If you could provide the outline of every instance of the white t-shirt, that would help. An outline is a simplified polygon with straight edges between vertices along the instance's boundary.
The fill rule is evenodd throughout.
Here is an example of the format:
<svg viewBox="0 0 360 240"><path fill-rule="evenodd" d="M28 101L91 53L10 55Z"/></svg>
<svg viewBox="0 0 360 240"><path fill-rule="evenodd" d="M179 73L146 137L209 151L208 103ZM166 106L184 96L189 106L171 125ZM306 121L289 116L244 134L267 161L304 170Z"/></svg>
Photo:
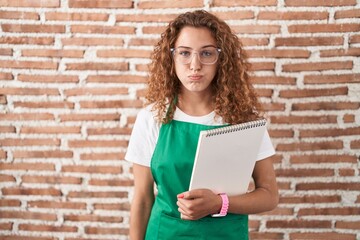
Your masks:
<svg viewBox="0 0 360 240"><path fill-rule="evenodd" d="M149 167L151 160L157 141L161 124L157 123L154 114L151 110L152 105L150 105L141 110L138 114L135 122L125 157L125 160L138 164ZM215 112L212 112L204 116L189 116L178 108L176 108L174 115L174 120L212 126L219 125L223 125L221 117L215 118ZM261 160L275 154L275 150L274 149L267 131L266 130L258 153L257 160Z"/></svg>

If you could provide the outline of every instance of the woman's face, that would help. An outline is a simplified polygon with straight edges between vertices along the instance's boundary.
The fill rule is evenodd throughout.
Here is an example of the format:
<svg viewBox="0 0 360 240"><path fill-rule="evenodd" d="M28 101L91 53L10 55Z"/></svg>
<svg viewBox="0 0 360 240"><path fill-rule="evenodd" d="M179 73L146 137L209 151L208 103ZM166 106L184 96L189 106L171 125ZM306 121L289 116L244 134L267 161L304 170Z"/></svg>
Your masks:
<svg viewBox="0 0 360 240"><path fill-rule="evenodd" d="M180 32L175 44L175 49L173 53L176 74L181 82L181 91L187 91L201 93L211 93L210 85L217 71L217 66L218 52L216 42L209 29L204 27L198 28L186 26Z"/></svg>

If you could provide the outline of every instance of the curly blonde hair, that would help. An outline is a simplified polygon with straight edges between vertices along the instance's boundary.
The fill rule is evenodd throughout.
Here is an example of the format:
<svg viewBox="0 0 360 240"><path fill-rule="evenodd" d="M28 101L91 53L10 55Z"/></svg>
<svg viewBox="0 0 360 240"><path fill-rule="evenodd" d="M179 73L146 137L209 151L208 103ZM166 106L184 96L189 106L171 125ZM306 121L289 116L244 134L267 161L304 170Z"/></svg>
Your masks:
<svg viewBox="0 0 360 240"><path fill-rule="evenodd" d="M215 115L222 117L224 122L231 124L236 124L260 118L261 112L261 107L256 94L250 82L250 77L248 73L250 65L247 61L246 55L242 48L242 44L226 23L215 16L203 10L198 10L182 14L170 22L166 30L161 34L161 38L155 47L151 57L152 62L149 67L150 73L148 84L148 90L145 97L148 105L153 103L153 112L155 110L158 121L164 123L168 123L173 119L176 103L175 99L180 89L181 83L175 72L175 66L170 49L173 48L181 30L186 26L196 27L197 28L204 27L210 30L216 42L217 46L221 51L217 64L218 64L217 72L211 84L214 94L213 98Z"/></svg>

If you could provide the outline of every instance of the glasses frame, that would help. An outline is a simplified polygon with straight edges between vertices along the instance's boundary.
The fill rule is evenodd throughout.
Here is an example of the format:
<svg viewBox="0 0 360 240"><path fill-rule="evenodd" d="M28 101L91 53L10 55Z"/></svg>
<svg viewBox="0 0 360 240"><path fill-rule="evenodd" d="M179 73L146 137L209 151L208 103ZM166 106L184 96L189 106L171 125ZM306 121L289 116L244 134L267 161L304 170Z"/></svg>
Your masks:
<svg viewBox="0 0 360 240"><path fill-rule="evenodd" d="M174 60L175 61L181 64L185 65L189 65L191 62L194 56L194 54L195 52L198 56L198 58L201 64L208 65L212 65L216 63L218 61L220 53L221 53L221 49L220 48L212 47L215 48L217 53L216 58L216 59L214 62L210 63L204 63L202 62L200 57L199 56L199 51L198 51L191 49L192 53L191 59L190 57L189 59L189 63L183 63L176 60L174 56L175 51L179 48L179 47L176 48L170 48L170 51ZM182 47L180 47L180 48L184 48Z"/></svg>

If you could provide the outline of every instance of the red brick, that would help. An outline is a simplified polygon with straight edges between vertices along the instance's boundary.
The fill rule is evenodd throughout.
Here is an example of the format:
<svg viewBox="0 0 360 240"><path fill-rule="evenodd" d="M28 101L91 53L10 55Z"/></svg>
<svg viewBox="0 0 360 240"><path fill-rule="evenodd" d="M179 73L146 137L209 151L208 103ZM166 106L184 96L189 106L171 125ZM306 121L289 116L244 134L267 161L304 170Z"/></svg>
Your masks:
<svg viewBox="0 0 360 240"><path fill-rule="evenodd" d="M7 101L7 97L3 95L0 95L0 104L7 104L8 102Z"/></svg>
<svg viewBox="0 0 360 240"><path fill-rule="evenodd" d="M315 116L299 116L292 115L288 116L272 116L270 117L272 125L273 124L316 124L316 123L320 124L333 123L337 123L337 116L333 115Z"/></svg>
<svg viewBox="0 0 360 240"><path fill-rule="evenodd" d="M16 199L0 199L0 206L3 207L20 207L21 205L21 201Z"/></svg>
<svg viewBox="0 0 360 240"><path fill-rule="evenodd" d="M341 154L343 155L335 155L328 154L324 155L294 155L290 157L290 163L295 164L324 163L351 163L355 164L357 161L357 157L355 156Z"/></svg>
<svg viewBox="0 0 360 240"><path fill-rule="evenodd" d="M250 1L246 0L213 0L211 4L211 6L218 7L226 7L245 6L275 6L277 5L277 1L275 0L254 0Z"/></svg>
<svg viewBox="0 0 360 240"><path fill-rule="evenodd" d="M284 98L302 98L315 97L332 96L347 95L348 93L348 87L340 87L336 88L316 89L310 89L290 90L281 90L279 94L279 97Z"/></svg>
<svg viewBox="0 0 360 240"><path fill-rule="evenodd" d="M349 43L353 44L354 43L360 43L360 35L354 35L349 38Z"/></svg>
<svg viewBox="0 0 360 240"><path fill-rule="evenodd" d="M14 7L33 8L55 8L60 7L60 0L56 0L38 1L18 0L17 1L9 0L2 0L1 2L1 6L4 7Z"/></svg>
<svg viewBox="0 0 360 240"><path fill-rule="evenodd" d="M345 177L346 176L355 176L355 174L356 174L354 169L347 168L343 168L338 170L339 172L339 176Z"/></svg>
<svg viewBox="0 0 360 240"><path fill-rule="evenodd" d="M2 219L8 219L6 218L16 219L20 219L25 220L23 219L36 220L53 221L57 221L57 217L56 214L51 214L38 212L26 211L2 211L1 214ZM24 238L20 238L21 240Z"/></svg>
<svg viewBox="0 0 360 240"><path fill-rule="evenodd" d="M307 239L305 240L312 239L322 240L333 239L341 239L352 240L356 240L356 236L355 234L351 234L332 232L327 232L323 233L315 232L300 232L296 233L290 233L290 239Z"/></svg>
<svg viewBox="0 0 360 240"><path fill-rule="evenodd" d="M245 38L241 37L240 40L243 45L243 46L247 47L248 46L261 46L268 45L270 41L269 38L263 38L259 37L255 38Z"/></svg>
<svg viewBox="0 0 360 240"><path fill-rule="evenodd" d="M51 69L56 70L58 67L58 63L54 62L46 61L20 61L4 60L0 60L0 65L4 68L24 69Z"/></svg>
<svg viewBox="0 0 360 240"><path fill-rule="evenodd" d="M16 181L16 179L12 176L10 175L0 174L0 182L11 182L15 183ZM1 203L0 205L1 207Z"/></svg>
<svg viewBox="0 0 360 240"><path fill-rule="evenodd" d="M264 232L251 232L250 230L249 235L249 239L256 240L265 240L263 239L272 240L279 240L284 239L284 233Z"/></svg>
<svg viewBox="0 0 360 240"><path fill-rule="evenodd" d="M94 209L99 210L112 210L123 211L130 210L130 203L128 202L124 202L120 203L97 203L93 205Z"/></svg>
<svg viewBox="0 0 360 240"><path fill-rule="evenodd" d="M66 90L64 90L64 94L67 96L79 96L84 95L91 96L102 95L106 96L113 95L125 95L129 93L128 90L129 89L124 87L122 88L74 88Z"/></svg>
<svg viewBox="0 0 360 240"><path fill-rule="evenodd" d="M39 20L40 18L39 14L34 12L30 12L14 11L0 11L0 19L14 19Z"/></svg>
<svg viewBox="0 0 360 240"><path fill-rule="evenodd" d="M276 34L280 33L280 26L278 25L231 25L232 30L237 34Z"/></svg>
<svg viewBox="0 0 360 240"><path fill-rule="evenodd" d="M119 152L120 153L115 152L113 153L94 153L84 154L80 154L80 159L83 160L123 160L125 155L125 153Z"/></svg>
<svg viewBox="0 0 360 240"><path fill-rule="evenodd" d="M89 215L65 215L64 218L65 221L74 222L100 222L115 223L119 223L123 222L123 218L122 217L112 216L107 216L93 215L87 214Z"/></svg>
<svg viewBox="0 0 360 240"><path fill-rule="evenodd" d="M345 129L341 128L323 129L322 129L300 130L300 138L307 138L326 137L334 137L343 136L360 135L360 127L350 127Z"/></svg>
<svg viewBox="0 0 360 240"><path fill-rule="evenodd" d="M127 147L128 141L126 140L69 140L68 143L69 147L74 148L92 147L92 148L96 147L100 148L115 147Z"/></svg>
<svg viewBox="0 0 360 240"><path fill-rule="evenodd" d="M326 84L337 83L335 84L342 83L359 83L360 81L360 74L357 74L353 73L355 74L348 74L328 75L310 75L304 76L304 83L307 84Z"/></svg>
<svg viewBox="0 0 360 240"><path fill-rule="evenodd" d="M116 101L80 101L80 107L83 108L95 108L99 109L104 108L140 108L144 105L143 104L141 100L118 100Z"/></svg>
<svg viewBox="0 0 360 240"><path fill-rule="evenodd" d="M79 80L78 76L68 75L35 75L19 74L18 76L18 80L24 82L33 82L52 83L77 83L80 81Z"/></svg>
<svg viewBox="0 0 360 240"><path fill-rule="evenodd" d="M358 215L359 211L359 209L355 207L342 207L332 208L328 207L330 208L300 208L298 212L298 216L305 216L314 215L318 216L323 215L329 215L344 216Z"/></svg>
<svg viewBox="0 0 360 240"><path fill-rule="evenodd" d="M360 25L355 23L351 24L317 24L297 25L289 25L288 28L289 33L309 33L328 32L333 33L337 32L341 33L348 32L359 32L360 30Z"/></svg>
<svg viewBox="0 0 360 240"><path fill-rule="evenodd" d="M72 25L71 28L71 33L84 33L103 34L135 34L135 29L134 27L122 26L112 26L94 25Z"/></svg>
<svg viewBox="0 0 360 240"><path fill-rule="evenodd" d="M0 43L4 44L13 44L20 45L24 44L29 45L50 45L54 43L55 41L53 37L14 37L9 36L5 37L1 37L0 39Z"/></svg>
<svg viewBox="0 0 360 240"><path fill-rule="evenodd" d="M67 50L47 49L35 49L37 50L32 49L28 49L26 50L22 50L22 56L31 57L43 57L62 58L83 58L84 54L84 51L82 50Z"/></svg>
<svg viewBox="0 0 360 240"><path fill-rule="evenodd" d="M337 195L321 196L323 195L313 195L293 196L289 195L291 196L281 196L279 200L279 203L284 204L304 204L309 203L313 204L320 203L340 203L341 201L341 196Z"/></svg>
<svg viewBox="0 0 360 240"><path fill-rule="evenodd" d="M0 163L1 169L6 170L23 170L30 171L28 170L45 171L54 171L55 169L55 165L50 163ZM15 155L16 151L14 154ZM14 157L15 159L15 156Z"/></svg>
<svg viewBox="0 0 360 240"><path fill-rule="evenodd" d="M146 83L148 79L148 77L136 75L90 75L86 80L87 82L92 83L137 83Z"/></svg>
<svg viewBox="0 0 360 240"><path fill-rule="evenodd" d="M0 112L0 119L3 120L22 121L42 120L54 120L54 116L53 114L45 113L9 113L1 114Z"/></svg>
<svg viewBox="0 0 360 240"><path fill-rule="evenodd" d="M85 199L93 198L117 198L115 199L127 198L128 196L128 192L122 191L108 191L90 192L85 192L87 191L79 192L74 192L72 191L68 193L68 197L71 198L87 198Z"/></svg>
<svg viewBox="0 0 360 240"><path fill-rule="evenodd" d="M303 63L283 64L282 68L284 72L291 72L310 71L318 71L333 70L352 69L353 67L353 62L351 61L334 61L330 62L319 62Z"/></svg>
<svg viewBox="0 0 360 240"><path fill-rule="evenodd" d="M321 182L313 182L309 183L300 183L296 184L296 190L327 190L346 191L359 191L360 189L360 183L358 182L352 182L354 183L348 182L345 183L341 182L329 182L325 183Z"/></svg>
<svg viewBox="0 0 360 240"><path fill-rule="evenodd" d="M130 187L134 185L134 181L129 179L90 179L89 181L89 185L96 186L120 186L118 187L124 186L128 186Z"/></svg>
<svg viewBox="0 0 360 240"><path fill-rule="evenodd" d="M348 10L340 10L335 12L335 16L334 17L335 19L350 18L359 18L360 16L360 9L352 9Z"/></svg>
<svg viewBox="0 0 360 240"><path fill-rule="evenodd" d="M310 169L306 168L300 169L286 168L276 169L276 176L279 177L287 177L291 178L304 177L330 177L335 175L334 170L330 169Z"/></svg>
<svg viewBox="0 0 360 240"><path fill-rule="evenodd" d="M336 221L335 226L335 228L340 229L349 229L360 230L360 222L358 221L350 222L352 221ZM357 213L353 215L358 215L358 213Z"/></svg>
<svg viewBox="0 0 360 240"><path fill-rule="evenodd" d="M251 62L250 70L253 71L275 71L275 63L273 62Z"/></svg>
<svg viewBox="0 0 360 240"><path fill-rule="evenodd" d="M71 158L73 157L73 153L70 151L53 150L45 151L24 151L16 150L18 151L14 151L13 154L14 158Z"/></svg>
<svg viewBox="0 0 360 240"><path fill-rule="evenodd" d="M343 117L344 124L345 123L354 123L355 121L355 115L351 114L345 114Z"/></svg>
<svg viewBox="0 0 360 240"><path fill-rule="evenodd" d="M309 11L297 12L292 12L288 11L284 12L276 11L260 11L257 17L257 19L262 20L324 20L328 19L329 13L327 12L314 12Z"/></svg>
<svg viewBox="0 0 360 240"><path fill-rule="evenodd" d="M79 134L81 133L81 129L80 127L72 126L66 127L68 126L58 126L54 127L50 126L34 127L30 127L23 125L20 130L20 133L23 134Z"/></svg>
<svg viewBox="0 0 360 240"><path fill-rule="evenodd" d="M120 49L118 50L99 50L97 51L97 55L98 57L107 58L149 58L151 53L152 52L148 50L128 49Z"/></svg>
<svg viewBox="0 0 360 240"><path fill-rule="evenodd" d="M30 24L2 24L1 26L3 31L5 32L9 32L30 33L65 33L65 26L63 25L58 25Z"/></svg>
<svg viewBox="0 0 360 240"><path fill-rule="evenodd" d="M28 207L33 208L41 208L64 209L74 209L78 210L82 209L82 210L86 209L86 203L80 202L66 202L50 201L42 200L44 201L38 200L40 201L28 201Z"/></svg>
<svg viewBox="0 0 360 240"><path fill-rule="evenodd" d="M311 142L306 142L290 143L286 143L278 144L276 148L277 151L306 151L327 150L336 150L343 149L343 142L339 140L333 140L335 141L331 141Z"/></svg>
<svg viewBox="0 0 360 240"><path fill-rule="evenodd" d="M87 121L118 121L120 118L120 114L61 114L60 113L59 118L61 122L74 121L82 121L80 122Z"/></svg>
<svg viewBox="0 0 360 240"><path fill-rule="evenodd" d="M270 228L318 228L320 229L325 228L331 228L331 221L311 220L268 220L265 227Z"/></svg>
<svg viewBox="0 0 360 240"><path fill-rule="evenodd" d="M294 137L294 131L292 130L271 130L270 129L269 134L271 137L272 138L290 138Z"/></svg>
<svg viewBox="0 0 360 240"><path fill-rule="evenodd" d="M74 109L74 103L68 102L14 102L13 104L15 109L16 108L44 108L49 109L53 108L70 109Z"/></svg>
<svg viewBox="0 0 360 240"><path fill-rule="evenodd" d="M142 32L145 34L159 34L159 35L163 32L165 31L166 27L164 26L146 26L142 27Z"/></svg>
<svg viewBox="0 0 360 240"><path fill-rule="evenodd" d="M114 62L104 63L96 62L92 62L90 63L70 63L66 64L66 70L80 70L78 71L85 70L109 70L124 71L128 70L128 63L124 62Z"/></svg>
<svg viewBox="0 0 360 240"><path fill-rule="evenodd" d="M52 138L54 139L46 138L42 139L30 138L25 139L15 138L3 138L5 139L0 139L0 145L3 146L60 146L60 139L58 139Z"/></svg>
<svg viewBox="0 0 360 240"><path fill-rule="evenodd" d="M109 17L109 14L101 13L88 13L84 12L80 13L76 13L58 12L46 12L45 14L45 18L46 20L55 21L108 21ZM87 2L89 3L87 4L91 3L93 2Z"/></svg>
<svg viewBox="0 0 360 240"><path fill-rule="evenodd" d="M12 188L2 188L2 191L3 195L26 195L26 196L30 195L39 196L37 195L46 196L44 195L51 196L61 196L61 191L57 189L53 188L20 188L14 187Z"/></svg>
<svg viewBox="0 0 360 240"><path fill-rule="evenodd" d="M98 174L120 174L122 173L122 169L119 165L119 167L107 166L85 166L75 165L77 166L71 165L63 165L61 171L64 172L71 172L82 173L86 173L91 174L89 173ZM119 146L121 146L120 143Z"/></svg>
<svg viewBox="0 0 360 240"><path fill-rule="evenodd" d="M353 140L355 141L351 141L350 144L350 148L353 149L360 149L360 140Z"/></svg>
<svg viewBox="0 0 360 240"><path fill-rule="evenodd" d="M156 38L131 38L128 45L131 46L151 46L151 47L155 45L158 41L160 39Z"/></svg>
<svg viewBox="0 0 360 240"><path fill-rule="evenodd" d="M298 103L294 103L292 106L292 110L295 111L315 110L336 110L355 109L359 109L360 105L360 103L354 102L344 102L338 101L336 102L318 102Z"/></svg>
<svg viewBox="0 0 360 240"><path fill-rule="evenodd" d="M254 19L255 17L255 15L253 11L212 11L214 12L210 12L215 15L219 18L223 20L237 20L250 19Z"/></svg>
<svg viewBox="0 0 360 240"><path fill-rule="evenodd" d="M82 183L82 179L78 177L71 177L53 176L55 175L47 176L32 176L26 175L21 178L23 183L38 183L57 184L74 184L78 185Z"/></svg>
<svg viewBox="0 0 360 240"><path fill-rule="evenodd" d="M319 0L315 1L301 0L285 0L285 5L288 6L292 6L296 7L305 6L313 7L324 6L347 6L356 5L356 0Z"/></svg>
<svg viewBox="0 0 360 240"><path fill-rule="evenodd" d="M89 127L88 129L87 127L87 132L89 136L94 135L130 135L132 130L131 128L123 128L125 127L117 128L93 128Z"/></svg>
<svg viewBox="0 0 360 240"><path fill-rule="evenodd" d="M58 226L44 225L26 224L19 224L18 229L21 231L28 231L47 232L68 232L66 233L72 232L76 232L78 231L78 227L70 226Z"/></svg>
<svg viewBox="0 0 360 240"><path fill-rule="evenodd" d="M112 9L112 8L116 9L121 8L132 8L133 6L133 1L129 0L120 0L122 1L116 0L107 0L93 1L73 0L69 0L69 4L68 2L70 8L108 8Z"/></svg>
<svg viewBox="0 0 360 240"><path fill-rule="evenodd" d="M275 38L275 46L322 46L343 45L344 39L341 37L277 37L279 38Z"/></svg>
<svg viewBox="0 0 360 240"><path fill-rule="evenodd" d="M13 53L12 49L0 49L0 56L12 56L13 54Z"/></svg>
<svg viewBox="0 0 360 240"><path fill-rule="evenodd" d="M2 238L2 240L58 240L52 237L42 237L36 236L38 237L32 237L19 234L20 235L15 235L11 234L13 235L4 235Z"/></svg>
<svg viewBox="0 0 360 240"><path fill-rule="evenodd" d="M349 56L360 56L360 48L350 48L345 50L345 49L327 50L321 50L320 53L320 57L332 57Z"/></svg>
<svg viewBox="0 0 360 240"><path fill-rule="evenodd" d="M185 0L171 1L163 1L159 0L157 1L141 1L139 2L137 7L140 9L156 9L161 8L159 9L168 8L199 8L203 7L203 1L201 0L196 0L190 1L190 2Z"/></svg>
<svg viewBox="0 0 360 240"><path fill-rule="evenodd" d="M13 77L12 73L8 73L4 72L1 73L0 71L0 80L13 80L14 79L14 75Z"/></svg>
<svg viewBox="0 0 360 240"><path fill-rule="evenodd" d="M59 90L55 88L49 88L51 89L43 88L1 88L0 90L0 94L13 95L53 95L60 95Z"/></svg>
<svg viewBox="0 0 360 240"><path fill-rule="evenodd" d="M134 17L134 14L122 14L116 15L116 22L161 22L165 22L167 23L174 19L179 15L177 14L147 14L143 13L143 14L136 15L136 17Z"/></svg>
<svg viewBox="0 0 360 240"><path fill-rule="evenodd" d="M296 78L290 77L272 76L252 76L251 78L251 82L256 85L257 84L268 84L285 85L295 85L296 83Z"/></svg>
<svg viewBox="0 0 360 240"><path fill-rule="evenodd" d="M61 39L62 44L66 46L70 45L81 46L122 46L124 45L124 41L123 39L115 38L101 38L93 37L89 38L75 37L70 37L72 38Z"/></svg>
<svg viewBox="0 0 360 240"><path fill-rule="evenodd" d="M275 111L279 111L283 112L285 109L285 104L283 103L265 103L264 102L263 107L265 110L266 111L272 112Z"/></svg>
<svg viewBox="0 0 360 240"><path fill-rule="evenodd" d="M0 223L0 230L5 231L3 230L11 231L13 226L13 223L8 222L10 223L2 222L4 223Z"/></svg>
<svg viewBox="0 0 360 240"><path fill-rule="evenodd" d="M292 49L294 50L289 49L285 50L271 49L273 50L254 50L248 51L248 56L251 58L309 58L310 56L310 52L306 50L298 50Z"/></svg>
<svg viewBox="0 0 360 240"><path fill-rule="evenodd" d="M118 228L120 227L113 228L107 227L109 228L101 227L85 227L85 233L89 234L93 234L110 235L128 235L129 233L129 229L125 228Z"/></svg>

